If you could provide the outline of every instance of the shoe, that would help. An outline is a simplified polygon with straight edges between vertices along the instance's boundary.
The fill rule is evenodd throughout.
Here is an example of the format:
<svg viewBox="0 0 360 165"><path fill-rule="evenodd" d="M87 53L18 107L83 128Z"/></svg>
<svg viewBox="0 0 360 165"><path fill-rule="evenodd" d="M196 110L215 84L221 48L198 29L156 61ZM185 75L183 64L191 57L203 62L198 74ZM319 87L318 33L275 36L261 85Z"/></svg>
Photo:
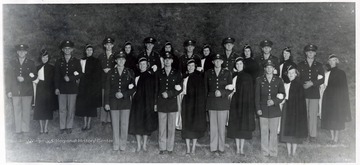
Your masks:
<svg viewBox="0 0 360 165"><path fill-rule="evenodd" d="M87 127L85 126L80 129L83 131L87 130Z"/></svg>
<svg viewBox="0 0 360 165"><path fill-rule="evenodd" d="M91 125L87 126L89 127L86 127L87 130L91 130Z"/></svg>
<svg viewBox="0 0 360 165"><path fill-rule="evenodd" d="M64 134L66 129L60 129L60 134Z"/></svg>
<svg viewBox="0 0 360 165"><path fill-rule="evenodd" d="M316 138L314 137L310 137L309 140L311 142L316 142Z"/></svg>
<svg viewBox="0 0 360 165"><path fill-rule="evenodd" d="M161 150L159 153L160 155L164 155L165 153L166 152Z"/></svg>
<svg viewBox="0 0 360 165"><path fill-rule="evenodd" d="M70 128L66 130L67 135L68 134L71 134L72 133L72 129Z"/></svg>
<svg viewBox="0 0 360 165"><path fill-rule="evenodd" d="M173 151L168 151L166 152L170 155L173 154Z"/></svg>

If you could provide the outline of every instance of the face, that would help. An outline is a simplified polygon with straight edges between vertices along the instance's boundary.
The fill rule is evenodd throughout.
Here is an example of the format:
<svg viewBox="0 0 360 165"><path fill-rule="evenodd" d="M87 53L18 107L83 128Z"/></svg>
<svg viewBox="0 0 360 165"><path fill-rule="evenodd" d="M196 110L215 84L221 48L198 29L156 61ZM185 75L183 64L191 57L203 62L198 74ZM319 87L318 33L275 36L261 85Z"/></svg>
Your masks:
<svg viewBox="0 0 360 165"><path fill-rule="evenodd" d="M108 51L112 50L112 49L114 45L111 43L108 43L104 44L105 49Z"/></svg>
<svg viewBox="0 0 360 165"><path fill-rule="evenodd" d="M273 66L269 65L265 67L265 70L266 74L273 74L274 68Z"/></svg>
<svg viewBox="0 0 360 165"><path fill-rule="evenodd" d="M193 63L191 63L187 65L187 69L189 73L193 73L195 70L195 63L191 62Z"/></svg>
<svg viewBox="0 0 360 165"><path fill-rule="evenodd" d="M132 48L131 49L131 45L127 45L124 47L125 53L129 54L130 53Z"/></svg>
<svg viewBox="0 0 360 165"><path fill-rule="evenodd" d="M195 47L196 46L190 45L186 47L187 52L193 52L193 51Z"/></svg>
<svg viewBox="0 0 360 165"><path fill-rule="evenodd" d="M154 44L150 43L145 43L145 46L147 50L152 50L154 46Z"/></svg>
<svg viewBox="0 0 360 165"><path fill-rule="evenodd" d="M89 57L93 55L93 48L89 47L91 48L87 48L86 50L86 54L88 58Z"/></svg>
<svg viewBox="0 0 360 165"><path fill-rule="evenodd" d="M290 59L290 54L291 56L290 52L286 51L283 51L283 56L285 61Z"/></svg>
<svg viewBox="0 0 360 165"><path fill-rule="evenodd" d="M115 60L118 66L123 67L126 61L126 59L124 58L118 58Z"/></svg>
<svg viewBox="0 0 360 165"><path fill-rule="evenodd" d="M141 61L139 64L140 73L141 72L145 72L147 70L148 64L147 66L147 61Z"/></svg>
<svg viewBox="0 0 360 165"><path fill-rule="evenodd" d="M223 62L223 60L219 59L217 59L213 61L213 65L214 64L216 68L221 68L221 66Z"/></svg>
<svg viewBox="0 0 360 165"><path fill-rule="evenodd" d="M270 46L266 46L262 48L262 49L265 54L269 54L272 49Z"/></svg>
<svg viewBox="0 0 360 165"><path fill-rule="evenodd" d="M170 67L173 62L173 59L169 58L167 58L164 60L164 64L166 67Z"/></svg>
<svg viewBox="0 0 360 165"><path fill-rule="evenodd" d="M73 49L74 48L68 47L66 47L61 50L63 51L65 55L70 55L72 53Z"/></svg>
<svg viewBox="0 0 360 165"><path fill-rule="evenodd" d="M314 58L316 54L316 52L314 51L309 51L305 52L305 53L307 57L307 58L311 59L315 59Z"/></svg>
<svg viewBox="0 0 360 165"><path fill-rule="evenodd" d="M247 48L245 49L244 50L245 58L250 58L251 56L251 49Z"/></svg>
<svg viewBox="0 0 360 165"><path fill-rule="evenodd" d="M210 55L210 49L209 48L205 48L204 50L203 48L203 52L204 56L206 56Z"/></svg>
<svg viewBox="0 0 360 165"><path fill-rule="evenodd" d="M234 45L233 43L228 43L224 44L224 46L227 51L231 51L233 49Z"/></svg>
<svg viewBox="0 0 360 165"><path fill-rule="evenodd" d="M41 57L42 63L44 63L44 64L48 62L49 58L49 57L50 56L46 55Z"/></svg>
<svg viewBox="0 0 360 165"><path fill-rule="evenodd" d="M333 68L336 67L338 62L339 62L337 58L330 58L328 61L328 63L332 69Z"/></svg>
<svg viewBox="0 0 360 165"><path fill-rule="evenodd" d="M244 67L244 65L242 61L237 61L239 62L236 62L235 66L238 71L242 71Z"/></svg>
<svg viewBox="0 0 360 165"><path fill-rule="evenodd" d="M292 69L288 71L287 75L290 81L293 81L296 77L297 76L296 69Z"/></svg>
<svg viewBox="0 0 360 165"><path fill-rule="evenodd" d="M171 45L166 45L164 49L165 49L165 52L171 52L171 48L172 49Z"/></svg>
<svg viewBox="0 0 360 165"><path fill-rule="evenodd" d="M24 58L26 56L27 52L26 50L18 50L17 53L19 57L20 58Z"/></svg>

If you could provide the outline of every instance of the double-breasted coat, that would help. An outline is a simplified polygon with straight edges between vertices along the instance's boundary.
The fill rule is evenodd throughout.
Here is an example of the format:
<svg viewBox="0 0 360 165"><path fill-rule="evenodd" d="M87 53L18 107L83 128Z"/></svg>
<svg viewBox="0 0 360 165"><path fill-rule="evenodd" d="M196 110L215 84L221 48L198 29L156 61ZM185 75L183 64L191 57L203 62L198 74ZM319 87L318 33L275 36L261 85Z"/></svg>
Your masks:
<svg viewBox="0 0 360 165"><path fill-rule="evenodd" d="M98 58L101 64L101 69L110 68L111 70L114 69L115 65L114 53L113 53L107 57L106 53L99 55ZM102 84L102 89L106 88L105 87L106 78L109 72L107 73L106 73L102 70L101 74Z"/></svg>
<svg viewBox="0 0 360 165"><path fill-rule="evenodd" d="M260 76L264 75L264 65L269 61L267 60L271 60L275 65L274 75L278 75L279 73L279 61L278 57L275 56L271 54L270 55L268 58L269 59L265 59L263 55L262 55L255 57L255 60L258 64L260 69L259 70L258 76Z"/></svg>
<svg viewBox="0 0 360 165"><path fill-rule="evenodd" d="M238 56L239 58L239 55L233 51L232 51L230 55L229 56L228 58L226 54L226 53L221 54L222 58L224 62L222 64L222 68L228 69L230 72L234 72L234 70L233 70L235 66L235 60Z"/></svg>
<svg viewBox="0 0 360 165"><path fill-rule="evenodd" d="M157 70L160 70L162 66L161 63L160 54L157 52L153 50L150 54L150 56L149 54L148 56L146 51L141 52L138 56L138 60L139 59L142 57L146 57L148 62L149 62L150 66L149 64L150 68L154 65L158 66L157 67ZM151 68L149 71L153 72Z"/></svg>
<svg viewBox="0 0 360 165"><path fill-rule="evenodd" d="M187 54L185 54L181 56L179 60L179 70L180 70L182 75L185 76L187 71L187 63L189 59L194 59L195 61L195 67L201 67L201 59L198 55L194 54L190 57L189 58Z"/></svg>

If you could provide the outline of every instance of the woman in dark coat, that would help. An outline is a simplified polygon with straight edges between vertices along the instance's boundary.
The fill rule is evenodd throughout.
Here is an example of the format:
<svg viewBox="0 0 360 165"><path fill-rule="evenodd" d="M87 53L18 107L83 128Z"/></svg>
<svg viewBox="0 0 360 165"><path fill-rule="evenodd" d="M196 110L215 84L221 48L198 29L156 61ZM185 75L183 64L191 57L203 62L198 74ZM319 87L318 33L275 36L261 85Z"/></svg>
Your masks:
<svg viewBox="0 0 360 165"><path fill-rule="evenodd" d="M161 58L162 56L162 60L164 59L166 52L170 52L173 56L173 59L172 68L178 70L179 66L179 60L178 56L174 53L174 49L171 42L167 41L164 46L161 50L160 53ZM162 63L164 62L163 60Z"/></svg>
<svg viewBox="0 0 360 165"><path fill-rule="evenodd" d="M252 133L255 129L255 97L254 86L252 76L244 71L244 60L241 56L235 59L235 67L237 71L233 73L233 82L235 87L234 92L232 96L231 101L229 113L229 124L227 133L229 138L234 138L236 143L237 151L236 149L237 154L244 154L243 148L245 139L252 139ZM241 141L241 146L239 145Z"/></svg>
<svg viewBox="0 0 360 165"><path fill-rule="evenodd" d="M195 59L190 59L187 63L187 68L188 72L187 76L183 79L183 92L184 96L182 102L182 109L181 113L182 121L182 136L186 141L187 149L186 154L190 154L190 140L192 139L193 143L191 153L195 155L195 148L197 141L197 139L203 137L206 130L206 125L207 125L206 121L205 96L205 86L203 77L201 72L195 70Z"/></svg>
<svg viewBox="0 0 360 165"><path fill-rule="evenodd" d="M208 44L204 44L203 48L202 49L202 54L201 65L203 72L207 72L206 71L213 68L214 66L214 64L212 62L212 53L211 46Z"/></svg>
<svg viewBox="0 0 360 165"><path fill-rule="evenodd" d="M296 152L297 144L302 143L302 140L308 136L307 117L307 113L305 97L304 90L303 86L298 79L295 78L300 74L294 66L290 66L286 71L288 78L289 82L284 84L286 95L282 111L282 115L280 137L280 141L287 143L288 156L294 156Z"/></svg>
<svg viewBox="0 0 360 165"><path fill-rule="evenodd" d="M100 82L101 72L101 65L98 59L93 57L93 47L88 43L85 47L85 56L80 61L82 69L83 75L80 79L78 95L76 101L76 111L75 115L77 116L84 117L84 124L82 130L91 130L91 117L97 117L97 109L101 104L101 86Z"/></svg>
<svg viewBox="0 0 360 165"><path fill-rule="evenodd" d="M158 123L157 118L157 114L154 110L155 86L155 78L154 73L148 71L149 65L145 57L140 57L139 62L140 76L135 77L135 81L136 91L133 97L132 104L130 112L129 127L129 134L137 135L136 136L138 147L137 152L141 150L141 136L143 139L143 150L146 151L147 149L147 140L151 133L157 129Z"/></svg>
<svg viewBox="0 0 360 165"><path fill-rule="evenodd" d="M34 116L34 120L39 120L40 126L40 133L48 133L48 120L52 120L53 118L53 111L58 109L58 103L57 98L54 92L55 91L54 80L54 66L50 65L48 62L49 60L49 56L47 51L42 49L41 54L41 58L42 64L37 67L38 74L38 78L35 81L36 85L37 84L36 88L36 92ZM43 122L45 119L45 124L43 127Z"/></svg>
<svg viewBox="0 0 360 165"><path fill-rule="evenodd" d="M136 75L140 74L137 72L139 72L137 66L136 67L137 61L137 57L135 57L134 51L132 45L133 44L129 41L126 41L124 44L123 50L126 55L126 60L125 67L128 68L132 69L134 71L135 75Z"/></svg>
<svg viewBox="0 0 360 165"><path fill-rule="evenodd" d="M243 48L242 58L243 56L244 60L243 59L244 67L244 72L245 72L251 75L253 80L253 84L255 84L255 81L258 76L259 72L259 64L254 60L253 53L251 46L246 44Z"/></svg>
<svg viewBox="0 0 360 165"><path fill-rule="evenodd" d="M291 54L291 49L288 47L287 47L283 49L282 54L280 57L280 72L279 77L283 79L284 83L288 83L290 82L287 74L287 70L290 66L294 66L294 67L298 66L293 62L293 56Z"/></svg>
<svg viewBox="0 0 360 165"><path fill-rule="evenodd" d="M326 129L330 130L331 134L331 139L335 144L338 140L339 131L345 129L345 122L351 121L350 103L349 99L348 88L347 80L345 72L337 67L339 61L338 57L334 55L330 55L328 62L331 68L329 71L330 73L327 81L325 77L325 84L327 84L323 95L322 106L322 121L321 125L322 129Z"/></svg>

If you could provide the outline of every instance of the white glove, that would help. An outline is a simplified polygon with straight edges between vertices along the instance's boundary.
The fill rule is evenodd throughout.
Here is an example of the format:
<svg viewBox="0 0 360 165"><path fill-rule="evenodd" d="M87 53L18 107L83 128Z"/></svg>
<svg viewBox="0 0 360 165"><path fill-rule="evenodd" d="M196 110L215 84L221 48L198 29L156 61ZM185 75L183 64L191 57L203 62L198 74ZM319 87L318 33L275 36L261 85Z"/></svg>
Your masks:
<svg viewBox="0 0 360 165"><path fill-rule="evenodd" d="M235 87L231 84L228 85L224 88L228 90L233 90L234 88Z"/></svg>
<svg viewBox="0 0 360 165"><path fill-rule="evenodd" d="M175 89L178 91L182 90L181 89L181 86L179 85L175 85Z"/></svg>
<svg viewBox="0 0 360 165"><path fill-rule="evenodd" d="M74 76L80 75L79 74L76 70L74 73Z"/></svg>
<svg viewBox="0 0 360 165"><path fill-rule="evenodd" d="M29 75L32 79L35 75L33 73L30 73Z"/></svg>
<svg viewBox="0 0 360 165"><path fill-rule="evenodd" d="M133 84L129 84L128 88L131 89L133 89L134 85Z"/></svg>
<svg viewBox="0 0 360 165"><path fill-rule="evenodd" d="M318 75L317 78L319 80L323 78L323 76L322 75Z"/></svg>
<svg viewBox="0 0 360 165"><path fill-rule="evenodd" d="M157 67L158 66L154 65L150 68L152 68L155 73L157 71Z"/></svg>
<svg viewBox="0 0 360 165"><path fill-rule="evenodd" d="M279 99L284 99L284 94L280 93L279 93L275 96Z"/></svg>

